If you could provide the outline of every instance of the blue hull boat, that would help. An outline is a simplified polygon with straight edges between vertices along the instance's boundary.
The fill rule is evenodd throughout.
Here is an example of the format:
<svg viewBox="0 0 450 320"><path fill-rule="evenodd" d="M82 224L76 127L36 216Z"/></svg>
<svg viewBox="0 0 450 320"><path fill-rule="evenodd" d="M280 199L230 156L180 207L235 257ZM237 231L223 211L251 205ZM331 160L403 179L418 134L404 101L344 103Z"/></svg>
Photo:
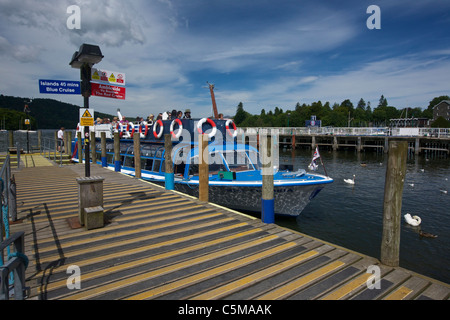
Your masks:
<svg viewBox="0 0 450 320"><path fill-rule="evenodd" d="M252 141L256 143L239 143L236 126L229 120L190 119L158 121L151 125L145 124L101 125L94 128L97 137L95 143L97 159L101 159L101 143L99 138L102 132L106 132L106 158L96 162L112 170L118 170L118 164L114 160L114 132L120 132L120 172L135 176L133 134L140 134L141 178L162 185L166 184L164 134L172 135L172 156L174 179L174 189L198 198L199 182L199 154L198 139L201 134L208 134L210 142L208 146L209 158L209 201L228 208L241 211L261 212L262 182L263 173L261 156L257 148L257 137L242 137L242 141ZM332 178L316 173L309 173L302 169L296 171L280 170L275 166L272 171L274 183L274 208L275 214L294 216L299 215L309 202L328 184L333 182ZM73 147L73 161L78 162L75 141Z"/></svg>

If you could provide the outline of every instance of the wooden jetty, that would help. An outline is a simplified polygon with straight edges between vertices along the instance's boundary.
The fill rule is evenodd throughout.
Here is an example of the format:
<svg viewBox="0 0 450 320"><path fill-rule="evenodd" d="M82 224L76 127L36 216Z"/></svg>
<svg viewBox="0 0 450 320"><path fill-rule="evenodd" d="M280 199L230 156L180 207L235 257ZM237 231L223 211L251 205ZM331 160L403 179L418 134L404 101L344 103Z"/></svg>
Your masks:
<svg viewBox="0 0 450 320"><path fill-rule="evenodd" d="M30 288L28 299L57 300L96 299L173 299L231 299L235 300L314 299L384 299L388 300L415 299L446 300L450 295L450 286L402 268L383 266L378 260L272 224L263 224L261 220L178 193L92 164L91 175L104 177L103 191L104 195L105 224L103 228L88 230L74 223L78 210L77 178L84 176L84 165L77 164L61 167L57 164L52 166L32 167L13 170L17 185L18 222L11 226L11 232L25 231L26 254L30 261L26 272L27 284Z"/></svg>

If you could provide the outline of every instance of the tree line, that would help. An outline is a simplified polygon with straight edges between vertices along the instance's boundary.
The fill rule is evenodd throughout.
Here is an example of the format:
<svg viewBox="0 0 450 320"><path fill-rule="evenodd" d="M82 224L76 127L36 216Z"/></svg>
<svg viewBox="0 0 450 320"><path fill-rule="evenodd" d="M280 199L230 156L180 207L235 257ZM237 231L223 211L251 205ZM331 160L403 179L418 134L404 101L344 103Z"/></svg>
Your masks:
<svg viewBox="0 0 450 320"><path fill-rule="evenodd" d="M32 129L30 130L43 129L58 129L61 127L68 129L76 129L79 117L79 106L51 99L32 99L12 96L0 95L0 119L1 129L9 130ZM112 115L96 112L95 111L94 116L103 118L107 117L112 119ZM25 119L30 119L30 127L25 123ZM24 105L28 106L27 110Z"/></svg>
<svg viewBox="0 0 450 320"><path fill-rule="evenodd" d="M234 120L237 126L246 127L305 127L305 120L310 120L312 116L316 116L318 120L322 120L322 126L345 127L370 127L389 126L390 119L406 118L422 118L433 119L433 107L438 103L444 100L450 100L450 96L444 96L436 97L430 101L429 105L425 110L419 107L413 108L398 109L388 105L387 99L382 95L377 106L373 107L370 103L361 98L356 106L348 99L344 100L340 104L335 103L331 106L329 102L323 103L319 101L308 104L298 102L293 110L284 110L279 107L275 107L275 111L262 109L259 115L253 115L244 110L243 102L238 104ZM431 125L443 128L450 127L450 122L442 118L436 121Z"/></svg>

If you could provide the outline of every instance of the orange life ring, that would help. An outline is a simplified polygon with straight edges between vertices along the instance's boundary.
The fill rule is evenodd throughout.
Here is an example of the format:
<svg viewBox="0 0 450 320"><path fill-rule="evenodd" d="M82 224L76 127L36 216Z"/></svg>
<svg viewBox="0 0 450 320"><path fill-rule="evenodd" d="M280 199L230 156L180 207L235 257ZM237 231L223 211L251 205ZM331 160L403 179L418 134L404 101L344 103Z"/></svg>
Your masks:
<svg viewBox="0 0 450 320"><path fill-rule="evenodd" d="M216 124L209 118L203 118L198 122L197 127L197 131L198 129L199 134L203 135L204 133L202 129L202 125L206 122L208 122L212 127L212 132L208 134L208 137L211 138L215 136L217 129Z"/></svg>
<svg viewBox="0 0 450 320"><path fill-rule="evenodd" d="M183 126L181 120L177 118L173 120L170 126L170 132L173 137L174 138L178 139L181 135L183 128ZM175 123L177 123L179 127L178 131L175 135L174 131L174 127Z"/></svg>
<svg viewBox="0 0 450 320"><path fill-rule="evenodd" d="M162 136L163 130L163 124L161 120L157 120L154 125L153 128L153 134L155 137L156 138L160 138ZM160 128L158 133L156 133L156 128L159 123Z"/></svg>
<svg viewBox="0 0 450 320"><path fill-rule="evenodd" d="M147 124L143 124L142 126L142 123L139 127L139 132L141 137L143 138L147 136L148 132L148 126ZM145 129L144 133L141 131L143 131L142 129L143 125Z"/></svg>
<svg viewBox="0 0 450 320"><path fill-rule="evenodd" d="M228 120L227 120L225 124L226 128L228 134L234 138L237 136L237 129L235 123L230 119ZM234 131L235 132L231 133L230 128L230 124L232 125Z"/></svg>

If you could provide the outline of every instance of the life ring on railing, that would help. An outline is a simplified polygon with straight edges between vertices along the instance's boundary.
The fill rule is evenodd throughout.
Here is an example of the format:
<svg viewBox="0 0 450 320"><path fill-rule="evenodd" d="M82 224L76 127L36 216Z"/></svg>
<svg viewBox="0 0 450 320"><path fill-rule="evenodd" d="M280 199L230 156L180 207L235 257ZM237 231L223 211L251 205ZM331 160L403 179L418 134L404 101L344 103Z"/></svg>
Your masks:
<svg viewBox="0 0 450 320"><path fill-rule="evenodd" d="M163 124L161 120L157 120L154 124L153 129L153 134L155 137L156 138L160 138L162 136L163 130ZM156 128L158 124L160 127L159 131L160 132L156 133Z"/></svg>
<svg viewBox="0 0 450 320"><path fill-rule="evenodd" d="M235 123L230 119L228 119L225 124L225 125L227 132L231 137L235 138L237 135L237 129ZM230 124L232 125L234 131L235 132L231 133L230 128Z"/></svg>
<svg viewBox="0 0 450 320"><path fill-rule="evenodd" d="M139 130L140 136L141 138L145 138L147 136L148 132L148 125L146 124L142 124L139 126ZM144 133L143 131L143 126L145 129Z"/></svg>
<svg viewBox="0 0 450 320"><path fill-rule="evenodd" d="M198 122L197 127L197 129L199 133L199 134L203 135L204 133L202 129L203 124L206 122L208 122L212 127L212 132L208 134L208 137L211 138L215 136L217 129L216 124L209 118L203 118Z"/></svg>
<svg viewBox="0 0 450 320"><path fill-rule="evenodd" d="M129 135L130 138L132 138L134 134L135 130L134 124L131 122L130 122L127 124L126 131Z"/></svg>
<svg viewBox="0 0 450 320"><path fill-rule="evenodd" d="M180 137L183 129L183 126L181 120L177 118L172 121L170 127L170 132L173 137L177 139ZM178 131L175 135L174 130L175 123L178 123L179 129L178 127Z"/></svg>

